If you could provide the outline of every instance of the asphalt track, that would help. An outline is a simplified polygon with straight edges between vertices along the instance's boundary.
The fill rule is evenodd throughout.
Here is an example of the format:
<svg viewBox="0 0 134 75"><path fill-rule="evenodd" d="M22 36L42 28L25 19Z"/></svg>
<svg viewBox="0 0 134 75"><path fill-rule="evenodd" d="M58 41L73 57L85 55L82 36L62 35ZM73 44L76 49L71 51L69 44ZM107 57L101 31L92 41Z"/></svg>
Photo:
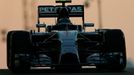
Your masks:
<svg viewBox="0 0 134 75"><path fill-rule="evenodd" d="M122 72L115 72L103 71L91 70L93 69L78 71L59 71L45 70L34 70L28 73L21 73L20 75L134 75L134 68L129 68L124 71ZM13 73L6 69L1 69L0 71L0 75L18 75L20 74L17 74Z"/></svg>

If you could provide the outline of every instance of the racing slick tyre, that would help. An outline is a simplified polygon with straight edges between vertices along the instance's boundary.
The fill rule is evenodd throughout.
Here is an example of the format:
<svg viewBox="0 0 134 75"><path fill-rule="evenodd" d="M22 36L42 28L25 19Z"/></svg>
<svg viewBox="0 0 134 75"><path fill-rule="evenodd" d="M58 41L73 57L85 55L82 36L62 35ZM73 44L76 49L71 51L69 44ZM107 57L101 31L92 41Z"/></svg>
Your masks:
<svg viewBox="0 0 134 75"><path fill-rule="evenodd" d="M119 29L103 29L99 31L102 32L103 36L104 48L106 51L105 51L103 56L105 56L103 57L107 60L107 64L99 66L96 67L98 68L102 68L112 71L123 71L125 69L126 65L126 51L125 42L125 38L123 32Z"/></svg>
<svg viewBox="0 0 134 75"><path fill-rule="evenodd" d="M23 72L28 72L26 71L30 70L29 54L30 50L29 52L30 48L30 36L29 32L23 31L10 31L7 36L7 66L10 71L18 73Z"/></svg>
<svg viewBox="0 0 134 75"><path fill-rule="evenodd" d="M47 31L49 32L53 31L51 30L52 28L52 26L47 26Z"/></svg>

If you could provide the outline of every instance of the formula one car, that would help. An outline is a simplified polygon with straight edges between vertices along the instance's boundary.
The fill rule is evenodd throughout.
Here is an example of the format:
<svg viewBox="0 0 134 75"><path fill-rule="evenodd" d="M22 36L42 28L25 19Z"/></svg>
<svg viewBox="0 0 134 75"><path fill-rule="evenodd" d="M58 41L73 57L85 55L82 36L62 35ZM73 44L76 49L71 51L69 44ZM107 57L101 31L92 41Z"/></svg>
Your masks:
<svg viewBox="0 0 134 75"><path fill-rule="evenodd" d="M62 3L62 5L50 6L52 5L46 6L42 5L38 7L38 24L37 22L36 26L38 29L38 31L33 30L29 31L23 30L18 30L10 31L7 36L7 63L8 69L14 72L22 72L32 70L32 68L41 67L48 67L55 70L58 69L63 69L74 70L83 69L83 66L95 66L96 69L106 69L112 71L121 71L125 69L126 65L126 56L125 39L122 30L118 29L97 29L94 31L90 32L86 32L85 29L87 27L92 27L95 25L92 23L84 23L84 6L82 5L65 5L65 3L69 3L72 1L70 0L56 0L56 3ZM56 18L56 22L55 25L47 25L40 22L40 18ZM70 19L72 17L81 17L84 24L80 25L76 25L72 23ZM41 27L45 29L45 31L40 31Z"/></svg>

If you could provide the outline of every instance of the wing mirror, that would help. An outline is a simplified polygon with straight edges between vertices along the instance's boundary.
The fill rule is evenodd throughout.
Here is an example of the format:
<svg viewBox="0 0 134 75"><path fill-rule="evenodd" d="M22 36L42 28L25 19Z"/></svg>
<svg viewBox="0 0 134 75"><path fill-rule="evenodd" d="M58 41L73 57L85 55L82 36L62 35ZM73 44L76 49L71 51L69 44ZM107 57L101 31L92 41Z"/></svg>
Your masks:
<svg viewBox="0 0 134 75"><path fill-rule="evenodd" d="M36 27L42 28L40 27L46 27L46 24L36 24Z"/></svg>
<svg viewBox="0 0 134 75"><path fill-rule="evenodd" d="M38 31L39 33L41 28L46 28L46 24L36 24L37 29L38 27Z"/></svg>
<svg viewBox="0 0 134 75"><path fill-rule="evenodd" d="M94 23L84 23L84 27L94 27Z"/></svg>

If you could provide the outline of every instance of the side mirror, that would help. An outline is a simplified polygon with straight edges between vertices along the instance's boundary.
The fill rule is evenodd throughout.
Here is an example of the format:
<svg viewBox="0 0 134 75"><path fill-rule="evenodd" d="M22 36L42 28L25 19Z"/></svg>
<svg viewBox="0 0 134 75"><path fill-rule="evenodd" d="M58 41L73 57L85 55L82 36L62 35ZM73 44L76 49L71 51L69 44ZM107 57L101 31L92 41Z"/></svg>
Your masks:
<svg viewBox="0 0 134 75"><path fill-rule="evenodd" d="M94 27L94 23L84 23L84 27Z"/></svg>
<svg viewBox="0 0 134 75"><path fill-rule="evenodd" d="M36 24L36 27L41 28L42 27L46 27L46 24Z"/></svg>
<svg viewBox="0 0 134 75"><path fill-rule="evenodd" d="M46 24L36 24L37 29L38 27L38 31L39 33L41 28L46 28Z"/></svg>

